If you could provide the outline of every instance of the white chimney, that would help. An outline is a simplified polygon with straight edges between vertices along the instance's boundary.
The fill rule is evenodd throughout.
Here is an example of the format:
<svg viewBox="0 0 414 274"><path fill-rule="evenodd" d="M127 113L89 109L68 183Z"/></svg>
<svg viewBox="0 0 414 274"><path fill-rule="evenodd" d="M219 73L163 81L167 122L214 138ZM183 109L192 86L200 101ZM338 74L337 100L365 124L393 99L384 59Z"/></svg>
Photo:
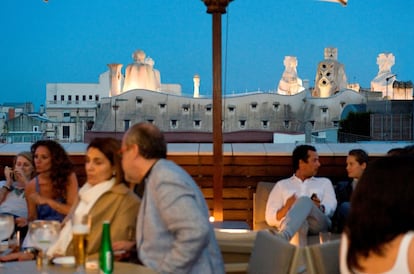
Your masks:
<svg viewBox="0 0 414 274"><path fill-rule="evenodd" d="M193 97L195 98L199 98L199 92L200 82L200 78L198 74L195 74L193 78L194 88Z"/></svg>

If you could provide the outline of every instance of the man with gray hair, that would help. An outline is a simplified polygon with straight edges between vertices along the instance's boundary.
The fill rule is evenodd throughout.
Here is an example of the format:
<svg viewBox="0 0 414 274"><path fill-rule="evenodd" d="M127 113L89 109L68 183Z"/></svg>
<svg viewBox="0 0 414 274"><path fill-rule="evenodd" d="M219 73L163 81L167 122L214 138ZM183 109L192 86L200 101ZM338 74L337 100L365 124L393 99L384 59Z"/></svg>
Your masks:
<svg viewBox="0 0 414 274"><path fill-rule="evenodd" d="M215 236L213 227L209 220L209 212L203 195L191 176L175 163L166 159L167 148L163 133L151 123L138 123L131 127L125 134L123 138L121 151L122 155L122 164L125 174L125 179L132 183L141 184L145 186L137 222L136 241L138 256L142 263L160 273L224 273L224 267L220 251Z"/></svg>

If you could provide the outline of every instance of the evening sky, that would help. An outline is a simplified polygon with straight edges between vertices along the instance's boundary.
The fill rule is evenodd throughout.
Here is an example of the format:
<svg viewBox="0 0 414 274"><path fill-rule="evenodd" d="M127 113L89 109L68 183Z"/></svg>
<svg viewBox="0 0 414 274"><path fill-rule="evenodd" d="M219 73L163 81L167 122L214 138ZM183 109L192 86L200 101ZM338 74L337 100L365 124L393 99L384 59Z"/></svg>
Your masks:
<svg viewBox="0 0 414 274"><path fill-rule="evenodd" d="M193 75L199 73L201 80L200 93L204 96L211 96L212 77L212 19L201 0L177 0L173 1L159 0L49 0L47 4L41 0L3 0L0 12L1 37L0 47L2 91L0 103L32 101L36 107L45 103L46 83L97 83L99 75L106 71L108 63L122 63L122 72L132 60L131 54L137 49L143 49L155 62L155 68L160 71L162 83L180 83L184 95L191 95L193 90ZM296 56L298 60L297 72L300 78L309 80L310 86L314 85L317 64L322 60L325 47L338 47L338 61L344 64L348 82L358 82L362 87L369 88L370 82L378 72L376 60L379 53L390 52L395 55L395 65L391 68L400 81L414 80L414 30L413 26L414 0L349 0L347 8L335 3L306 0L234 0L228 5L227 14L222 16L223 52L223 93L230 94L254 91L275 91L284 69L283 60L286 55Z"/></svg>

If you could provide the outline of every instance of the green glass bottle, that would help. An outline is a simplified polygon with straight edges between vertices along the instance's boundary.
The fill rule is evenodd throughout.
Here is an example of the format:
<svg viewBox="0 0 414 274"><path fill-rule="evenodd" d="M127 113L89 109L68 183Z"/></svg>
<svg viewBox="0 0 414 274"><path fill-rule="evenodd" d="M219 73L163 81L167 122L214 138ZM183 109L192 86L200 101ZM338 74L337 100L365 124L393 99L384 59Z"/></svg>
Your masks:
<svg viewBox="0 0 414 274"><path fill-rule="evenodd" d="M109 274L113 273L114 258L113 253L111 242L110 233L110 222L108 221L104 221L103 224L102 236L101 243L99 261L100 269L100 273L103 274Z"/></svg>

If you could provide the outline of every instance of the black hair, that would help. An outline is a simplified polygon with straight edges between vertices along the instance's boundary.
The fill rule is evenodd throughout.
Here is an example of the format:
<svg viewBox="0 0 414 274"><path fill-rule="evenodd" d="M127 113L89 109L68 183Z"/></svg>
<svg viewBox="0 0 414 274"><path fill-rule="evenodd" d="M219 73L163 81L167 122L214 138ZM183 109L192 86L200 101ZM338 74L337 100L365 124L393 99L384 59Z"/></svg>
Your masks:
<svg viewBox="0 0 414 274"><path fill-rule="evenodd" d="M316 148L314 146L308 145L298 145L294 150L292 154L292 158L293 170L295 172L298 170L299 166L299 161L301 160L307 163L309 155L308 156L308 151L312 151L316 152Z"/></svg>
<svg viewBox="0 0 414 274"><path fill-rule="evenodd" d="M414 198L414 155L399 155L397 156L390 156L381 158L373 162L368 165L356 187L352 195L350 213L345 230L350 240L349 250L347 256L347 263L350 269L362 269L358 261L359 257L367 257L372 252L381 256L385 254L386 244L391 241L397 236L414 229L414 210L411 205Z"/></svg>

